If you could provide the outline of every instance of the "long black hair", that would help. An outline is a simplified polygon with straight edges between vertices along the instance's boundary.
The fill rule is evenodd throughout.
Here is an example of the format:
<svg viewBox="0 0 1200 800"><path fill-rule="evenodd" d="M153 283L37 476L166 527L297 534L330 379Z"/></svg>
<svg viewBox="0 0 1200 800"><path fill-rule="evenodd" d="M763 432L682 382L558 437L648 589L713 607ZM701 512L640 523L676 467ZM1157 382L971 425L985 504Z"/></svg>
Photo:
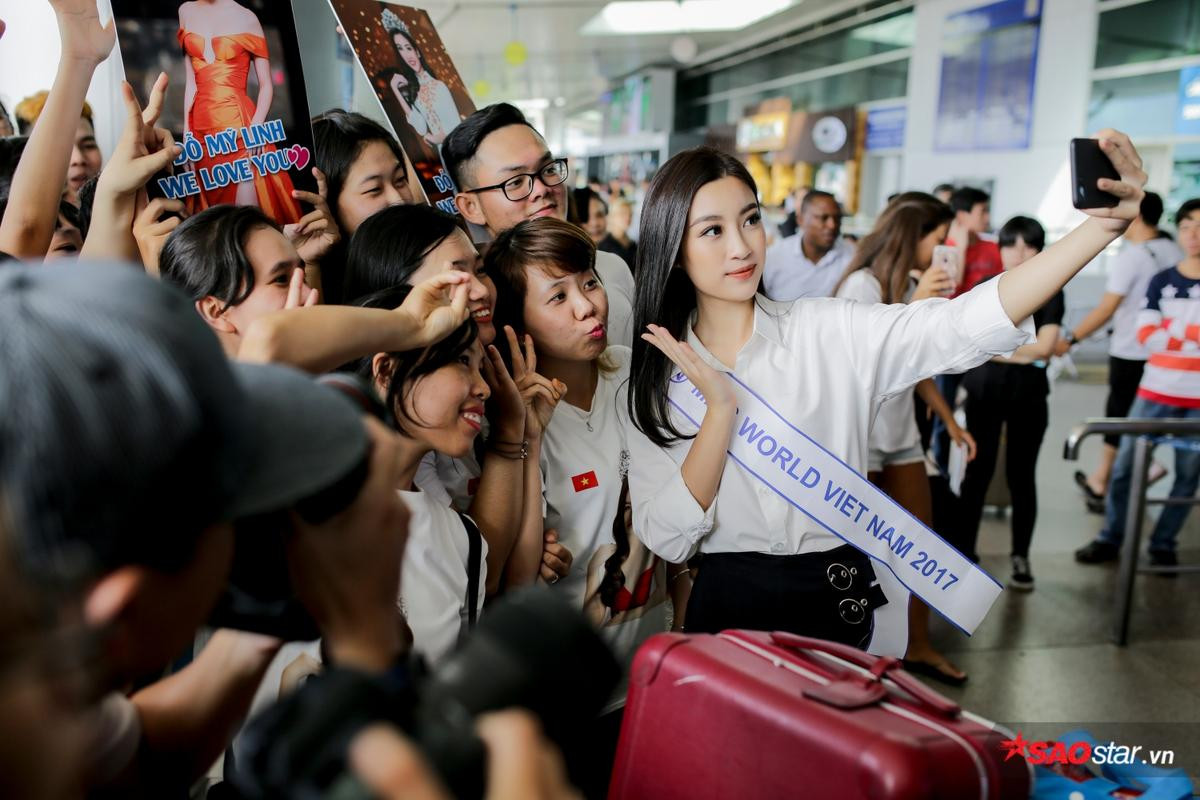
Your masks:
<svg viewBox="0 0 1200 800"><path fill-rule="evenodd" d="M477 338L477 325L469 318L446 337L425 348L403 351L390 352L390 371L387 377L387 389L384 402L396 422L397 431L407 436L400 421L404 420L415 425L422 425L421 421L413 419L406 412L403 401L403 389L406 382L412 379L414 388L419 379L456 360L473 345ZM398 284L357 299L352 305L366 308L393 309L401 306L412 290L411 286ZM342 371L353 371L374 385L373 353L343 367Z"/></svg>
<svg viewBox="0 0 1200 800"><path fill-rule="evenodd" d="M337 203L351 168L365 147L372 142L378 141L386 144L401 165L407 172L407 166L403 152L394 136L381 125L361 114L334 108L312 119L316 166L325 174L327 186L327 201L340 227L345 231L346 225L337 215Z"/></svg>
<svg viewBox="0 0 1200 800"><path fill-rule="evenodd" d="M457 230L462 230L458 219L434 207L422 204L406 206L392 206L378 211L361 224L351 239L345 265L343 296L349 301L386 288L407 283L429 253Z"/></svg>
<svg viewBox="0 0 1200 800"><path fill-rule="evenodd" d="M628 401L630 415L636 427L658 446L665 447L686 437L671 422L667 396L668 381L674 366L667 357L640 337L648 324L657 324L668 330L676 339L682 339L685 327L697 305L696 291L682 266L682 245L692 202L702 186L725 177L733 177L744 183L757 198L757 188L753 178L742 163L734 157L710 147L698 147L681 152L666 162L652 181L643 202L636 272L638 276L634 304L634 335Z"/></svg>
<svg viewBox="0 0 1200 800"><path fill-rule="evenodd" d="M625 506L629 499L628 478L622 481L622 487L612 528L613 539L616 549L604 562L604 575L597 589L597 593L603 605L612 610L614 615L617 613L615 606L620 589L625 587L626 581L622 568L631 551L630 538L631 533L625 525Z"/></svg>

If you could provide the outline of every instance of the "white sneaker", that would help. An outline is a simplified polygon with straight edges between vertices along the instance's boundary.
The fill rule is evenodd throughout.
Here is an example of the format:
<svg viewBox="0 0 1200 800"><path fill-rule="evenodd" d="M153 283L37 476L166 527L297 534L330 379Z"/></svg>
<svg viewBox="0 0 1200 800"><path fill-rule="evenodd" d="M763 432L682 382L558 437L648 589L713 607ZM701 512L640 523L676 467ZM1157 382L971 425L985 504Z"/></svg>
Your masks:
<svg viewBox="0 0 1200 800"><path fill-rule="evenodd" d="M1012 567L1012 573L1009 583L1009 588L1021 591L1032 591L1034 588L1034 579L1031 572L1030 563L1028 557L1016 556L1011 557Z"/></svg>

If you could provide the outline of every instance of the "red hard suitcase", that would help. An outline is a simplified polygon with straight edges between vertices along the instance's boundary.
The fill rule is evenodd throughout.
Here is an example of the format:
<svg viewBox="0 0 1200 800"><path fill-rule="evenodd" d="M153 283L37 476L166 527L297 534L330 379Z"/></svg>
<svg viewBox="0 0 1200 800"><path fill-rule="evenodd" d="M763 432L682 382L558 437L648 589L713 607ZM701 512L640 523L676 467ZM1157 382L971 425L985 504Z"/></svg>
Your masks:
<svg viewBox="0 0 1200 800"><path fill-rule="evenodd" d="M904 672L898 659L878 657L840 644L782 633L727 631L717 635L658 634L647 641L635 656L608 800L811 798L891 800L926 798L951 800L1029 798L1034 774L1022 756L1007 760L998 743L1012 735L965 711Z"/></svg>

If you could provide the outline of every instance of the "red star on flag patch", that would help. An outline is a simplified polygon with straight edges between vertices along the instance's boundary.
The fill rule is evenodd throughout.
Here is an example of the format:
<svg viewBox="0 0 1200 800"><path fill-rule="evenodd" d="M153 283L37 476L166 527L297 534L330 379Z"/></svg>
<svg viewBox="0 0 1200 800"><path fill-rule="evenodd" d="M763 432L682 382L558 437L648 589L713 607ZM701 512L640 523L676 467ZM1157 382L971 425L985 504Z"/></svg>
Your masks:
<svg viewBox="0 0 1200 800"><path fill-rule="evenodd" d="M598 482L594 471L589 471L582 474L571 477L575 493L596 487Z"/></svg>

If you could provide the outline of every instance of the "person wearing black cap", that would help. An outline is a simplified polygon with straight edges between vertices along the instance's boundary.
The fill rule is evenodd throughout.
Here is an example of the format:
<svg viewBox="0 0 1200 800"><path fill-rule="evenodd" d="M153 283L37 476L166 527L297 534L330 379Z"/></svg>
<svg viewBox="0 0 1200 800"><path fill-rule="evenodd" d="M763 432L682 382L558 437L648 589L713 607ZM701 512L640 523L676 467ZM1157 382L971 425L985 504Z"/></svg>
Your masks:
<svg viewBox="0 0 1200 800"><path fill-rule="evenodd" d="M0 275L0 335L7 347L0 368L0 485L12 532L15 568L65 614L78 616L95 648L97 682L110 693L98 704L94 782L188 785L224 748L277 644L263 637L224 632L189 667L127 699L112 690L159 670L185 649L226 585L234 550L233 520L286 509L361 470L365 481L350 505L322 524L309 524L294 515L286 556L299 599L312 615L333 662L376 671L387 669L403 651L395 604L408 515L394 493L394 435L334 391L288 368L264 365L232 365L184 296L125 265L89 264L88 268L8 266Z"/></svg>

